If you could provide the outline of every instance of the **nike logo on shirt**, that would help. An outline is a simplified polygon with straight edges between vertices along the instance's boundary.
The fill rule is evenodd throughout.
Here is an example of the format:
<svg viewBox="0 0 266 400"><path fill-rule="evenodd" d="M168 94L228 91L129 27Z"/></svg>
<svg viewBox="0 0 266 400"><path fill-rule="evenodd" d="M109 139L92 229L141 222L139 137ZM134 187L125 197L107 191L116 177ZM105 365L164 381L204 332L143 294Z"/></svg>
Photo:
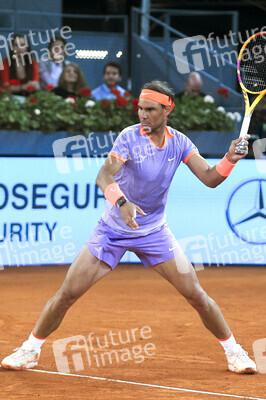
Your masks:
<svg viewBox="0 0 266 400"><path fill-rule="evenodd" d="M174 249L178 246L175 246L173 247L170 248L169 246L169 251L175 250Z"/></svg>

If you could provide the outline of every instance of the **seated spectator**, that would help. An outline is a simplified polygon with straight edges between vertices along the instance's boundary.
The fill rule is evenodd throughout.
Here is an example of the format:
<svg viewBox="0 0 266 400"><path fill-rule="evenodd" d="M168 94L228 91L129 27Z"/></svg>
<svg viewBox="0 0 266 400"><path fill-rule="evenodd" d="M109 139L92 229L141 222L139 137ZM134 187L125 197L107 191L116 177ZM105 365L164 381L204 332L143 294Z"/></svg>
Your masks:
<svg viewBox="0 0 266 400"><path fill-rule="evenodd" d="M48 46L49 51L50 55L50 60L40 62L39 65L40 84L42 89L45 90L48 85L51 85L55 87L59 85L58 84L59 78L62 72L65 65L69 64L69 61L65 60L65 48L66 42L64 38L56 36L55 38L51 40Z"/></svg>
<svg viewBox="0 0 266 400"><path fill-rule="evenodd" d="M109 62L104 66L103 73L103 79L104 83L93 90L92 91L92 97L97 100L108 99L115 99L116 97L115 93L112 93L112 91L119 91L121 96L123 96L126 90L119 86L118 87L118 83L122 80L122 70L121 65L115 62Z"/></svg>
<svg viewBox="0 0 266 400"><path fill-rule="evenodd" d="M86 81L84 76L80 68L77 64L73 63L69 63L69 64L64 66L63 71L59 79L58 86L52 90L55 94L61 97L66 98L69 96L77 96L80 89L86 87Z"/></svg>
<svg viewBox="0 0 266 400"><path fill-rule="evenodd" d="M176 97L180 99L185 95L196 97L196 96L200 96L204 97L206 95L200 90L202 90L203 84L201 76L198 72L191 72L188 76L188 77L185 83L185 91L179 93Z"/></svg>
<svg viewBox="0 0 266 400"><path fill-rule="evenodd" d="M27 96L32 92L40 89L38 66L37 61L32 59L31 52L27 36L16 34L11 40L11 48L9 54L9 59L3 59L3 67L0 71L0 79L4 88L9 89L14 95Z"/></svg>

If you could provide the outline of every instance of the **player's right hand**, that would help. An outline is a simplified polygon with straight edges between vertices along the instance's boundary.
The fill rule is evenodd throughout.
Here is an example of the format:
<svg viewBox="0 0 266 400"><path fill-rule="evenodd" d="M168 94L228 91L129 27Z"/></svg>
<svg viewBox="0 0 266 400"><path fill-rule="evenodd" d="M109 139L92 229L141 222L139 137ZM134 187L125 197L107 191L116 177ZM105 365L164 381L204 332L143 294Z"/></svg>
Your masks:
<svg viewBox="0 0 266 400"><path fill-rule="evenodd" d="M120 208L120 211L124 220L125 224L134 230L138 229L139 227L135 220L136 218L136 214L138 213L141 215L146 216L147 214L138 206L131 202L127 201L127 202L123 204Z"/></svg>
<svg viewBox="0 0 266 400"><path fill-rule="evenodd" d="M249 143L248 140L250 139L250 135L248 134L246 134L244 138L242 138L240 137L232 141L228 152L227 155L228 160L232 163L234 164L244 157L248 154L248 147ZM237 152L238 146L240 146L240 150L243 152Z"/></svg>

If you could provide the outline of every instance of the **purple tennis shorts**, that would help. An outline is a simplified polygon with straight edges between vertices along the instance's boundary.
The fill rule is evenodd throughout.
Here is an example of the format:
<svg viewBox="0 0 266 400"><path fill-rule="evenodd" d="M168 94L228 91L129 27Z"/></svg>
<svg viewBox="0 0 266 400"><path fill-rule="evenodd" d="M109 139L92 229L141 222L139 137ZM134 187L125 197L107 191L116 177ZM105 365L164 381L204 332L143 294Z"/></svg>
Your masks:
<svg viewBox="0 0 266 400"><path fill-rule="evenodd" d="M86 245L90 251L94 256L108 264L113 270L127 251L131 251L135 253L144 265L146 267L152 266L169 260L175 257L177 249L179 245L167 224L163 225L160 230L145 236L131 237L125 234L111 228L101 219L86 243Z"/></svg>

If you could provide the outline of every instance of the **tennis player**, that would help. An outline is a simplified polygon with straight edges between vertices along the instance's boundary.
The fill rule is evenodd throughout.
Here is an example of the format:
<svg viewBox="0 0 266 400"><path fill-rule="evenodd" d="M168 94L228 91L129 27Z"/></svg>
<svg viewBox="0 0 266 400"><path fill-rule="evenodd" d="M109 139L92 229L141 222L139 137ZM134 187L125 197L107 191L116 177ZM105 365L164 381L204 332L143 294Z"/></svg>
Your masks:
<svg viewBox="0 0 266 400"><path fill-rule="evenodd" d="M104 213L85 246L72 264L60 289L46 304L35 327L29 337L20 348L2 361L2 368L20 370L35 367L38 362L42 345L47 337L58 328L67 311L89 288L115 268L127 250L134 252L146 267L151 267L171 283L197 311L205 327L218 339L225 351L229 370L239 373L256 373L256 365L236 341L215 301L209 297L199 284L195 271L168 227L165 217L165 210L169 188L174 175L180 163L184 162L189 168L206 186L214 188L225 180L240 159L247 155L249 135L243 143L243 155L235 154L235 149L241 138L232 141L228 152L215 167L211 167L205 159L200 156L196 147L185 135L166 125L167 119L174 106L173 93L165 82L154 81L145 85L139 97L139 124L124 129L115 141L113 148L97 177L96 181L106 198Z"/></svg>

